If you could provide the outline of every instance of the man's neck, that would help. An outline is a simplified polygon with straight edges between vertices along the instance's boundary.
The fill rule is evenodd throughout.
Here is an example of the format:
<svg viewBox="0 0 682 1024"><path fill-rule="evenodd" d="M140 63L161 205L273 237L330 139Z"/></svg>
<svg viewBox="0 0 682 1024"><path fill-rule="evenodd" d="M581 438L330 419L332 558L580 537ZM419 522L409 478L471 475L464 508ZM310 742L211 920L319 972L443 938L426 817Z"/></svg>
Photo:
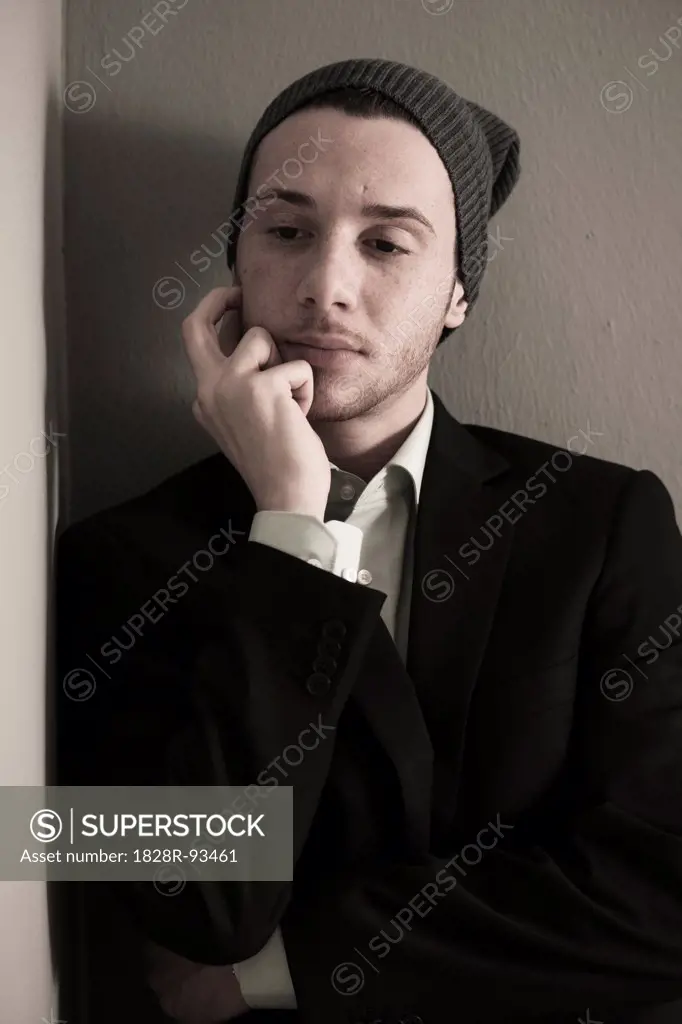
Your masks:
<svg viewBox="0 0 682 1024"><path fill-rule="evenodd" d="M343 470L358 476L366 483L389 462L413 430L425 407L427 386L425 379L389 404L383 403L365 415L344 421L313 423L314 428L322 441L329 461Z"/></svg>

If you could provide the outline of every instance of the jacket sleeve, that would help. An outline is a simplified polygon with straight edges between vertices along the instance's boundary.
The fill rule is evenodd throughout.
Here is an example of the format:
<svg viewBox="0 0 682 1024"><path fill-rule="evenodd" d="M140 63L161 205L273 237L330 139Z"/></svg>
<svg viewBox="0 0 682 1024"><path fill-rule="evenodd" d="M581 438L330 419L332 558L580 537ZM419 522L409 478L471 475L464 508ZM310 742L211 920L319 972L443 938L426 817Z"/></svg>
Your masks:
<svg viewBox="0 0 682 1024"><path fill-rule="evenodd" d="M439 1021L446 1006L458 1020L526 1021L536 1013L567 1013L566 1019L613 1019L615 1009L682 998L682 542L668 491L654 473L632 473L616 508L603 563L585 614L573 735L563 799L532 822L484 822L478 835L457 836L448 858L425 855L422 862L367 862L362 870L329 876L289 908L281 926L299 1008L330 1023L393 1018L408 1013Z"/></svg>
<svg viewBox="0 0 682 1024"><path fill-rule="evenodd" d="M354 584L273 547L244 539L208 572L191 571L194 580L178 591L179 572L175 575L175 603L165 602L160 620L154 598L171 590L168 569L151 556L148 544L136 542L98 517L65 529L56 548L57 751L59 785L292 785L294 804L294 865L304 845L327 777L335 745L335 730L378 620L385 595ZM255 955L266 944L290 900L291 882L189 882L171 897L157 891L151 882L113 882L115 893L126 901L144 936L180 955L204 964L235 963ZM298 765L286 749L299 744L306 753ZM154 603L156 619L147 618Z"/></svg>

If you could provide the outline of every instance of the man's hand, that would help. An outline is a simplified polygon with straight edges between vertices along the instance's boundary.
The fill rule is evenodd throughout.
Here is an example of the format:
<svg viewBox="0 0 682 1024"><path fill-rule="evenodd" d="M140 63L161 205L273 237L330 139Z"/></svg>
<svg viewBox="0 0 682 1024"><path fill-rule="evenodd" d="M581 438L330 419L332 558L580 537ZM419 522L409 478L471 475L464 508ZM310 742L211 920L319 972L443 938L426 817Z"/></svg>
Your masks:
<svg viewBox="0 0 682 1024"><path fill-rule="evenodd" d="M238 982L231 965L218 966L197 964L154 943L148 942L145 950L148 966L147 981L157 997L164 1013L180 1024L218 1024L248 1012L250 1008L243 999Z"/></svg>
<svg viewBox="0 0 682 1024"><path fill-rule="evenodd" d="M323 519L329 492L331 473L324 446L306 418L313 400L313 375L311 365L304 360L283 361L272 336L262 327L253 327L241 336L241 287L224 287L211 290L182 324L182 334L198 386L193 412L197 420L210 434L247 483L259 510L276 510L311 514ZM216 325L223 318L219 342Z"/></svg>

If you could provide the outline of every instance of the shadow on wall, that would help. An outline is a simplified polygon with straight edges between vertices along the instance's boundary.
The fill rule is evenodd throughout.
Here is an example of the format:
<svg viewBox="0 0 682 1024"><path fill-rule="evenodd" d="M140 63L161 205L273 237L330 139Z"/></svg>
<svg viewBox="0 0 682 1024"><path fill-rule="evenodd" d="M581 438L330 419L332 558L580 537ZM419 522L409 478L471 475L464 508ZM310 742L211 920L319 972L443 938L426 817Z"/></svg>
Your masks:
<svg viewBox="0 0 682 1024"><path fill-rule="evenodd" d="M96 106L80 114L65 109L65 258L68 354L69 521L146 491L167 476L217 450L196 422L190 410L195 386L180 334L182 320L211 287L232 283L225 259L225 234L244 140L179 137L155 125L125 123L100 117Z"/></svg>

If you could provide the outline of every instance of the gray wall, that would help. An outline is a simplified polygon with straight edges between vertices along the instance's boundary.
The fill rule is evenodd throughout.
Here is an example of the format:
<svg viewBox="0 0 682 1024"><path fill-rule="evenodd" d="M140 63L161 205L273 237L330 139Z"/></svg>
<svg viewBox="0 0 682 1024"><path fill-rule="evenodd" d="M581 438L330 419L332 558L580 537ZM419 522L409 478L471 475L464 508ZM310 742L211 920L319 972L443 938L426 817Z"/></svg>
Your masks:
<svg viewBox="0 0 682 1024"><path fill-rule="evenodd" d="M180 322L209 288L230 281L222 255L202 274L189 260L202 243L218 251L212 234L228 215L241 149L262 108L287 83L317 65L354 56L380 56L419 65L512 122L522 136L523 176L514 194L490 227L506 239L487 269L482 296L469 321L444 345L432 364L431 383L457 417L564 444L580 429L599 431L590 453L660 474L682 510L682 353L679 342L680 319L682 111L682 9L676 0L325 0L173 0L155 7L166 23L151 14L154 0L69 0L67 15L67 84L66 111L66 258L69 346L71 475L63 490L66 514L75 519L147 489L164 477L216 449L191 416L193 384L180 339Z"/></svg>

